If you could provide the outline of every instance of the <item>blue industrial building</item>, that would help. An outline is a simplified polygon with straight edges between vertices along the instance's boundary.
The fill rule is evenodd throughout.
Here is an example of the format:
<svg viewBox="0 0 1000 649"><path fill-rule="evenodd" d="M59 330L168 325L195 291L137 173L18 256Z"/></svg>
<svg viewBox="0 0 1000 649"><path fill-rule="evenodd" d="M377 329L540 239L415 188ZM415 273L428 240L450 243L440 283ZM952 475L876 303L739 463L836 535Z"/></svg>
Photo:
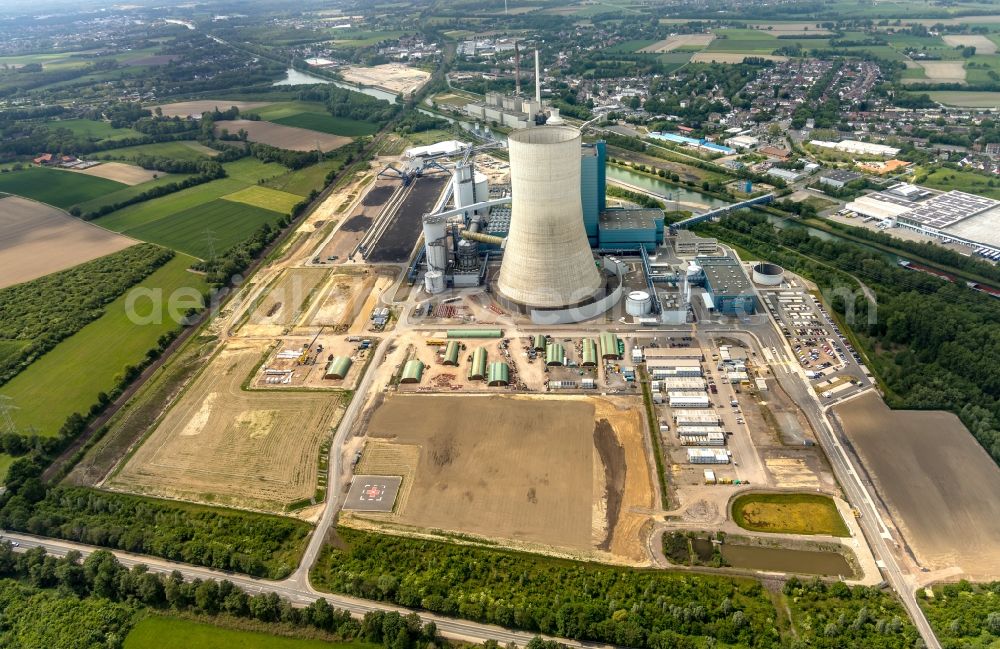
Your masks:
<svg viewBox="0 0 1000 649"><path fill-rule="evenodd" d="M583 216L586 233L591 246L598 246L598 223L600 214L606 209L606 143L602 140L591 144L583 144L581 151L581 195L583 210Z"/></svg>
<svg viewBox="0 0 1000 649"><path fill-rule="evenodd" d="M613 249L646 247L647 252L654 252L657 246L662 243L664 235L664 218L662 210L645 208L639 209L609 208L603 211L599 217L598 239L601 248Z"/></svg>
<svg viewBox="0 0 1000 649"><path fill-rule="evenodd" d="M712 302L711 308L723 314L736 316L755 314L757 307L757 298L750 281L738 260L725 254L725 256L698 256L695 263L703 269L704 287Z"/></svg>

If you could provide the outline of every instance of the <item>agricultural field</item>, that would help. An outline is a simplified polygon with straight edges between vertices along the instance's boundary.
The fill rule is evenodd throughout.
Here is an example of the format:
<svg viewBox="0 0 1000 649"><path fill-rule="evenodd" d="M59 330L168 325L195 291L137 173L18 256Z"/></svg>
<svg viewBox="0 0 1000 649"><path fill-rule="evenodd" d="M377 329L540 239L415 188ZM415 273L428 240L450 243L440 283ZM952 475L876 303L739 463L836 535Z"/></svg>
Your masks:
<svg viewBox="0 0 1000 649"><path fill-rule="evenodd" d="M642 561L644 554L638 531L649 518L633 509L653 506L654 489L643 447L644 421L632 401L592 398L466 397L420 395L390 396L372 415L367 431L368 443L357 472L376 475L403 475L403 484L393 514L350 514L361 525L373 523L454 532L520 546L554 548L590 556L603 550L621 561ZM545 431L527 436L524 431Z"/></svg>
<svg viewBox="0 0 1000 649"><path fill-rule="evenodd" d="M782 61L787 60L787 57L775 55L755 53L738 53L728 52L704 51L693 54L690 60L693 63L717 63L736 64L741 63L746 59L751 57L756 58L760 58L775 61Z"/></svg>
<svg viewBox="0 0 1000 649"><path fill-rule="evenodd" d="M174 174L160 173L157 179L147 181L137 185L127 186L119 190L85 202L75 205L84 214L95 211L106 205L112 205L132 198L152 188L177 182L182 182L193 174Z"/></svg>
<svg viewBox="0 0 1000 649"><path fill-rule="evenodd" d="M358 641L344 642L332 642L327 640L284 637L257 632L228 629L187 619L150 615L139 621L125 638L124 649L228 649L234 647L245 649L328 649L335 646L344 649L377 649L381 646Z"/></svg>
<svg viewBox="0 0 1000 649"><path fill-rule="evenodd" d="M162 218L146 222L139 226L121 230L126 235L168 247L201 259L208 259L240 243L265 223L275 226L284 218L285 214L230 200L218 199L181 211L166 215Z"/></svg>
<svg viewBox="0 0 1000 649"><path fill-rule="evenodd" d="M932 91L927 93L933 101L949 106L976 108L1000 108L1000 92L958 91Z"/></svg>
<svg viewBox="0 0 1000 649"><path fill-rule="evenodd" d="M324 104L317 102L294 101L271 104L265 107L248 112L260 116L262 120L291 127L303 128L329 134L351 137L356 136L373 134L378 130L376 125L367 122L334 116L329 114Z"/></svg>
<svg viewBox="0 0 1000 649"><path fill-rule="evenodd" d="M204 160L219 155L217 151L194 141L174 141L146 144L120 148L97 153L92 156L97 159L133 161L141 156L151 156L190 161Z"/></svg>
<svg viewBox="0 0 1000 649"><path fill-rule="evenodd" d="M977 34L967 35L943 35L942 40L949 46L953 48L964 47L976 47L976 55L989 55L997 53L997 44L985 35Z"/></svg>
<svg viewBox="0 0 1000 649"><path fill-rule="evenodd" d="M333 150L350 143L350 138L312 130L268 122L238 119L218 121L215 126L217 134L224 129L233 135L241 130L246 131L248 139L252 142L259 142L284 149L298 151L310 151L319 149L325 152Z"/></svg>
<svg viewBox="0 0 1000 649"><path fill-rule="evenodd" d="M290 212L295 205L303 200L302 196L262 186L252 186L224 196L224 200L241 203L285 214Z"/></svg>
<svg viewBox="0 0 1000 649"><path fill-rule="evenodd" d="M66 209L76 204L91 200L124 188L125 184L102 178L80 174L65 170L37 167L31 167L22 170L0 173L0 192L14 194Z"/></svg>
<svg viewBox="0 0 1000 649"><path fill-rule="evenodd" d="M199 116L205 112L210 112L216 109L223 111L235 106L242 112L267 106L270 102L225 100L197 100L191 101L179 102L157 106L149 106L150 109L160 108L163 115L169 117L178 116L182 117L193 116Z"/></svg>
<svg viewBox="0 0 1000 649"><path fill-rule="evenodd" d="M673 35L665 39L642 48L639 52L661 53L670 52L680 49L695 49L699 50L710 45L715 38L715 34L680 34L678 35Z"/></svg>
<svg viewBox="0 0 1000 649"><path fill-rule="evenodd" d="M339 167L340 161L336 159L324 159L317 163L301 169L289 171L283 175L277 176L265 182L263 186L304 197L308 195L314 189L318 191L324 187L326 176L332 171Z"/></svg>
<svg viewBox="0 0 1000 649"><path fill-rule="evenodd" d="M97 225L141 239L161 244L200 258L206 258L213 253L219 253L244 240L264 223L276 224L285 214L223 199L226 196L257 185L259 181L282 176L289 170L275 163L262 163L251 157L224 164L228 177L191 187L166 196L129 206L95 220Z"/></svg>
<svg viewBox="0 0 1000 649"><path fill-rule="evenodd" d="M139 132L128 128L115 128L108 122L84 119L69 119L49 122L45 126L51 130L66 128L76 135L82 136L97 142L103 142L142 136Z"/></svg>
<svg viewBox="0 0 1000 649"><path fill-rule="evenodd" d="M920 61L916 63L923 69L926 82L931 83L964 83L966 79L966 70L962 61ZM903 81L913 81L911 79Z"/></svg>
<svg viewBox="0 0 1000 649"><path fill-rule="evenodd" d="M342 412L340 399L329 391L305 392L245 391L242 386L261 361L267 347L258 342L231 343L217 354L178 401L174 404L142 444L107 481L106 486L131 493L281 513L294 504L307 503L316 494L320 447Z"/></svg>
<svg viewBox="0 0 1000 649"><path fill-rule="evenodd" d="M99 392L113 390L125 366L140 362L148 350L156 347L158 337L178 327L165 308L161 318L156 318L148 299L135 301L135 309L138 316L153 316L154 322L137 324L129 316L127 292L105 307L104 314L61 342L0 388L0 395L11 397L18 409L13 412L14 423L22 432L35 431L42 435L55 435L67 417L74 412L84 413L96 402ZM202 277L187 270L194 259L177 254L174 258L140 283L140 287L160 292L167 298L183 290L188 297L183 305L190 305L192 296L204 293L208 289ZM30 406L45 402L44 408Z"/></svg>
<svg viewBox="0 0 1000 649"><path fill-rule="evenodd" d="M850 533L833 500L827 496L811 494L765 494L759 493L738 496L732 503L732 516L737 525L747 530L771 533L802 534L818 534L834 536L849 537Z"/></svg>
<svg viewBox="0 0 1000 649"><path fill-rule="evenodd" d="M96 166L78 170L71 170L72 172L109 180L124 184L130 187L151 181L167 174L120 162L106 162Z"/></svg>
<svg viewBox="0 0 1000 649"><path fill-rule="evenodd" d="M135 244L135 240L86 223L48 205L15 196L0 198L0 288L34 279L123 249Z"/></svg>
<svg viewBox="0 0 1000 649"><path fill-rule="evenodd" d="M1000 187L990 185L991 181L995 185L999 184L991 178L973 171L963 170L956 170L942 167L934 170L928 174L921 184L944 191L957 190L981 195L1000 200Z"/></svg>
<svg viewBox="0 0 1000 649"><path fill-rule="evenodd" d="M940 411L894 411L889 409L876 393L868 393L832 409L848 439L859 454L870 478L892 514L892 518L921 565L933 570L959 567L969 579L991 580L1000 578L1000 547L995 540L1000 537L1000 500L982 495L1000 493L1000 469L955 415Z"/></svg>

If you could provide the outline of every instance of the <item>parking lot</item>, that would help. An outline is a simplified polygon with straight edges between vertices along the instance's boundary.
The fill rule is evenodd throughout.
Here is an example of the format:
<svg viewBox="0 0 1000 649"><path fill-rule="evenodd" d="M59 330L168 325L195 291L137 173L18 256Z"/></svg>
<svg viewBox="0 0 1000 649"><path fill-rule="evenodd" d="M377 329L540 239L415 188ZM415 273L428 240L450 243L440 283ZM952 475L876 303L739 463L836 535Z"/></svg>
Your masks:
<svg viewBox="0 0 1000 649"><path fill-rule="evenodd" d="M862 358L816 296L801 288L796 289L781 287L761 291L764 305L775 320L797 359L805 376L817 393L825 400L834 401L850 395L871 384L870 376Z"/></svg>

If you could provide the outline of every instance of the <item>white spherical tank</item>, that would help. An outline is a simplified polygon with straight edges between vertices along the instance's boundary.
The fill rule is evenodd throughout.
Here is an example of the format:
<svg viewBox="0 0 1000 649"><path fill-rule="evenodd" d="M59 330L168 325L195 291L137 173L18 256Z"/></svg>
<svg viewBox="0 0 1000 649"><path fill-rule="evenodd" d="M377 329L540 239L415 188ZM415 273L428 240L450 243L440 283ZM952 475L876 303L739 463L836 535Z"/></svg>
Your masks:
<svg viewBox="0 0 1000 649"><path fill-rule="evenodd" d="M640 317L650 313L652 306L652 302L650 294L644 291L631 291L626 298L626 313L631 316Z"/></svg>
<svg viewBox="0 0 1000 649"><path fill-rule="evenodd" d="M430 270L425 275L424 281L427 292L431 294L439 294L445 290L446 286L444 273L437 270Z"/></svg>
<svg viewBox="0 0 1000 649"><path fill-rule="evenodd" d="M752 278L754 283L765 286L776 286L782 284L784 269L780 266L772 263L764 262L758 262L752 266Z"/></svg>
<svg viewBox="0 0 1000 649"><path fill-rule="evenodd" d="M692 280L698 277L702 273L702 268L693 261L689 265L686 270L687 279Z"/></svg>

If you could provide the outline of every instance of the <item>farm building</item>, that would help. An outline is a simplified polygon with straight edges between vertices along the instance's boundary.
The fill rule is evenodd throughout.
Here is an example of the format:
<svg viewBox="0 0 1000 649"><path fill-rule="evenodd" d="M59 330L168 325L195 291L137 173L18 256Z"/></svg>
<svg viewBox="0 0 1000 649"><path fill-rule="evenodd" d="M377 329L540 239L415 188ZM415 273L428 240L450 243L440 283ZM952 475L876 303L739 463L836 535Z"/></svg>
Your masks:
<svg viewBox="0 0 1000 649"><path fill-rule="evenodd" d="M411 359L405 363L400 381L402 383L420 383L424 369L424 363L418 359Z"/></svg>
<svg viewBox="0 0 1000 649"><path fill-rule="evenodd" d="M335 357L327 364L324 376L325 379L344 379L346 376L352 364L351 358L342 356L340 357Z"/></svg>
<svg viewBox="0 0 1000 649"><path fill-rule="evenodd" d="M509 367L507 363L500 361L494 361L489 364L487 376L488 376L488 386L505 386L509 385Z"/></svg>

